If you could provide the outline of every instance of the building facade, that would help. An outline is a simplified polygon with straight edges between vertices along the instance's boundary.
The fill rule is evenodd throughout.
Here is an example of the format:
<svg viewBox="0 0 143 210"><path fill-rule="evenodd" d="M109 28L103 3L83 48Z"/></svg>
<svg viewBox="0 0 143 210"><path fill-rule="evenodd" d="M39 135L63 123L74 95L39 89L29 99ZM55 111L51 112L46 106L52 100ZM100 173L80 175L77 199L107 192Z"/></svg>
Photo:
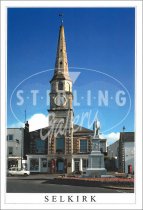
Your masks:
<svg viewBox="0 0 143 210"><path fill-rule="evenodd" d="M72 83L71 79L69 75L67 54L66 49L66 44L64 31L64 27L62 24L60 27L55 66L54 74L50 82L51 89L49 94L50 100L50 106L48 111L49 117L49 126L45 128L30 132L29 131L29 125L27 121L24 129L24 148L23 155L26 162L28 170L34 173L71 173L75 171L78 172L85 172L88 165L88 154L91 152L92 146L91 142L93 134L93 130L90 130L81 126L73 124L74 113L72 104L73 100ZM106 152L106 139L101 139L101 152L104 153Z"/></svg>
<svg viewBox="0 0 143 210"><path fill-rule="evenodd" d="M114 143L112 145L108 146L108 156L111 160L112 158L112 165L114 161L114 170L118 170L118 172L123 173L128 173L128 167L131 166L132 170L131 170L133 174L134 172L134 132L121 132L120 135L120 139Z"/></svg>
<svg viewBox="0 0 143 210"><path fill-rule="evenodd" d="M14 167L22 168L20 167L22 167L23 155L23 147L24 133L24 129L22 128L8 128L7 131L7 168ZM24 165L24 162L23 163Z"/></svg>
<svg viewBox="0 0 143 210"><path fill-rule="evenodd" d="M48 137L43 140L42 140L41 136L45 136L50 131L50 127L46 127L46 128L33 131L29 133L30 152L26 155L27 159L27 163L28 169L29 170L34 173L70 173L75 171L78 172L85 172L88 165L88 154L90 154L92 147L92 142L93 130L88 129L77 125L73 125L73 142L72 153L69 154L71 145L69 141L67 147L65 147L65 143L59 144L58 140L52 142L52 146L53 150L52 149L49 154L49 148L51 149L51 143L48 138ZM100 149L102 153L106 154L106 139L101 139L101 145Z"/></svg>
<svg viewBox="0 0 143 210"><path fill-rule="evenodd" d="M134 173L134 132L122 132L120 133L119 146L119 172L128 173L128 166L131 165L132 169L132 173Z"/></svg>
<svg viewBox="0 0 143 210"><path fill-rule="evenodd" d="M106 166L108 170L115 171L117 172L119 169L119 140L118 140L112 144L111 145L107 147L107 155L108 159L106 160L107 166Z"/></svg>

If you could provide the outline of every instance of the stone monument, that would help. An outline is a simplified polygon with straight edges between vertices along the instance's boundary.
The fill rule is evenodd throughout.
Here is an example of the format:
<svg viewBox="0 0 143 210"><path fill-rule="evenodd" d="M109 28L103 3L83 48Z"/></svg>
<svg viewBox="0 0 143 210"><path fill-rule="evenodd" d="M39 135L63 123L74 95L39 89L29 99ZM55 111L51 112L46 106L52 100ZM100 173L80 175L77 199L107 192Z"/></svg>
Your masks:
<svg viewBox="0 0 143 210"><path fill-rule="evenodd" d="M92 149L91 154L88 155L88 168L86 170L86 176L91 177L101 177L101 175L105 175L106 173L106 171L104 163L104 154L101 153L100 148L100 141L99 134L100 126L100 122L97 120L96 120L93 125L94 133L94 135L92 139Z"/></svg>

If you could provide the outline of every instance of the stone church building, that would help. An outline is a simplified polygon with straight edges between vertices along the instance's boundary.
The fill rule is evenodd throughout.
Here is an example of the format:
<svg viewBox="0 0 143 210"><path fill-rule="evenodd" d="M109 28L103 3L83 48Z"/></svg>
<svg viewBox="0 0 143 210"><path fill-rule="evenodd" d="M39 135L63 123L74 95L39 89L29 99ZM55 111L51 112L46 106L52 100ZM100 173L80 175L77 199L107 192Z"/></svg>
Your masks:
<svg viewBox="0 0 143 210"><path fill-rule="evenodd" d="M68 69L68 61L67 57L65 37L63 24L61 24L59 32L59 36L57 50L56 60L54 73L53 77L50 82L51 88L49 98L50 96L50 106L48 111L49 115L49 126L41 130L41 129L35 131L29 132L29 125L27 121L25 125L24 148L24 156L27 161L27 167L31 172L50 173L70 173L74 171L80 171L84 172L86 170L88 163L88 155L91 151L91 140L93 135L93 131L83 127L73 124L74 113L72 103L73 101L72 84ZM101 150L104 154L106 151L106 139L101 139ZM44 140L40 136L46 136Z"/></svg>

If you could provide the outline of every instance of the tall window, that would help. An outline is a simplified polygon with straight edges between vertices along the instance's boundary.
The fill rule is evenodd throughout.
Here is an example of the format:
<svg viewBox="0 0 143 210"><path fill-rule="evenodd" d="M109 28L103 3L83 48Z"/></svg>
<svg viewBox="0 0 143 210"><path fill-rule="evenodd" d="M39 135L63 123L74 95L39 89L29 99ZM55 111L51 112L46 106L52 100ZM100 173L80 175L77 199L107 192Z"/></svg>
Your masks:
<svg viewBox="0 0 143 210"><path fill-rule="evenodd" d="M36 140L36 153L39 154L44 154L45 152L45 141L40 139Z"/></svg>
<svg viewBox="0 0 143 210"><path fill-rule="evenodd" d="M58 86L58 90L63 90L63 82L59 81Z"/></svg>
<svg viewBox="0 0 143 210"><path fill-rule="evenodd" d="M7 140L12 141L13 140L13 136L14 135L10 134L8 135L7 136Z"/></svg>
<svg viewBox="0 0 143 210"><path fill-rule="evenodd" d="M101 153L103 153L103 148L100 148Z"/></svg>
<svg viewBox="0 0 143 210"><path fill-rule="evenodd" d="M88 151L88 147L87 149L88 143L87 145L87 140L80 140L80 152L83 153L87 153Z"/></svg>
<svg viewBox="0 0 143 210"><path fill-rule="evenodd" d="M69 93L71 91L71 87L69 83L68 84L68 87L69 91L68 89Z"/></svg>
<svg viewBox="0 0 143 210"><path fill-rule="evenodd" d="M88 166L88 159L82 159L82 165L83 169L87 168Z"/></svg>
<svg viewBox="0 0 143 210"><path fill-rule="evenodd" d="M30 161L30 170L34 171L38 171L39 169L39 159L37 158L31 158Z"/></svg>
<svg viewBox="0 0 143 210"><path fill-rule="evenodd" d="M65 143L64 138L57 138L56 141L56 153L64 153L65 149Z"/></svg>
<svg viewBox="0 0 143 210"><path fill-rule="evenodd" d="M42 161L42 167L45 168L47 167L47 158L43 158L41 159Z"/></svg>
<svg viewBox="0 0 143 210"><path fill-rule="evenodd" d="M8 147L8 154L11 155L13 154L13 147Z"/></svg>

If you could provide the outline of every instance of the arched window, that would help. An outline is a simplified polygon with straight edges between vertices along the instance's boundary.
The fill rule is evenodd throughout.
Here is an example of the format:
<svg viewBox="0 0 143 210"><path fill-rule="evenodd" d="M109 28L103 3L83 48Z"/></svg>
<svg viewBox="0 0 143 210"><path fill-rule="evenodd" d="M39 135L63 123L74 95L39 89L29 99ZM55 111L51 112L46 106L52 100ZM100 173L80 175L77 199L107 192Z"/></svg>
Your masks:
<svg viewBox="0 0 143 210"><path fill-rule="evenodd" d="M60 81L58 84L58 90L63 90L63 83Z"/></svg>

